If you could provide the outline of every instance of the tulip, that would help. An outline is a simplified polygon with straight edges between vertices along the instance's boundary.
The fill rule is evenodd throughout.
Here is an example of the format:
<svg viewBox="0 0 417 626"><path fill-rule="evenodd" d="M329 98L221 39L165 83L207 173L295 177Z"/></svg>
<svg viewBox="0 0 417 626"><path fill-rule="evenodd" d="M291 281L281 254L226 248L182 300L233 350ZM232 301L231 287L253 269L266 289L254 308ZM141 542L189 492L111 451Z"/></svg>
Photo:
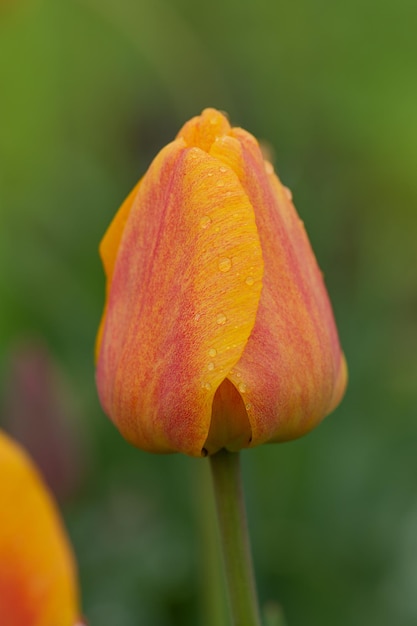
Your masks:
<svg viewBox="0 0 417 626"><path fill-rule="evenodd" d="M184 125L175 140L162 149L121 207L102 240L100 250L107 283L105 308L97 339L97 386L102 407L129 442L149 452L181 452L195 456L212 454L223 448L233 451L267 442L278 442L297 438L313 428L340 403L346 384L346 367L326 289L303 225L296 212L289 193L264 158L255 137L240 128L232 128L224 115L213 109L207 109Z"/></svg>
<svg viewBox="0 0 417 626"><path fill-rule="evenodd" d="M71 393L73 393L65 376L55 361L47 344L40 336L20 340L11 346L6 368L4 401L0 403L0 415L4 415L4 423L10 435L22 444L29 454L56 498L64 501L74 493L79 484L85 464L85 454L75 428L78 416L74 410Z"/></svg>
<svg viewBox="0 0 417 626"><path fill-rule="evenodd" d="M0 432L0 624L4 626L82 626L78 619L78 593L73 556L64 530L53 502L32 463L22 449L8 437Z"/></svg>

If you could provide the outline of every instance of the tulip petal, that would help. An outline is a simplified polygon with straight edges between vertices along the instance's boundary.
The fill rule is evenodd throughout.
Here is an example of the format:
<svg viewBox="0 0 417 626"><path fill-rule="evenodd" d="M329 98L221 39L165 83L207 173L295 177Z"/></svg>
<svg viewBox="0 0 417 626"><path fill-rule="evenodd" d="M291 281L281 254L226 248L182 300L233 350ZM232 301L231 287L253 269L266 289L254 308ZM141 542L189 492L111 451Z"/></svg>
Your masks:
<svg viewBox="0 0 417 626"><path fill-rule="evenodd" d="M75 566L70 548L56 510L49 495L25 453L5 435L0 432L0 624L10 626L74 626L78 616L78 592L75 580Z"/></svg>
<svg viewBox="0 0 417 626"><path fill-rule="evenodd" d="M101 241L99 250L101 259L103 264L106 276L106 301L109 292L118 250L126 223L136 196L141 181L139 181L125 200L113 219L104 236ZM105 318L106 314L106 308L105 306L102 316L96 338L95 354L96 362L100 349Z"/></svg>
<svg viewBox="0 0 417 626"><path fill-rule="evenodd" d="M158 452L180 451L197 456L201 455L209 432L213 400L216 391L240 358L254 325L262 284L263 261L253 208L235 173L201 148L194 145L186 132L188 145L182 136L161 151L144 177L136 194L119 244L109 293L97 368L97 383L102 406L127 439L142 449ZM240 415L247 430L247 417L244 411ZM250 274L254 282L249 286L245 281ZM227 446L229 441L217 441L216 445ZM104 259L105 269L110 264Z"/></svg>
<svg viewBox="0 0 417 626"><path fill-rule="evenodd" d="M228 137L223 138L213 146L211 153L229 163L237 174L254 208L265 266L262 291L255 326L240 360L228 377L240 391L244 400L252 430L252 445L270 441L283 441L298 437L312 428L339 403L346 385L346 364L341 350L330 304L321 274L303 226L292 204L289 192L282 186L269 163L265 163L256 140L248 133L240 129L233 129Z"/></svg>
<svg viewBox="0 0 417 626"><path fill-rule="evenodd" d="M218 388L213 400L210 428L204 447L208 454L212 454L224 447L233 452L238 451L249 446L252 439L252 432L246 409L241 395L234 385L226 378Z"/></svg>
<svg viewBox="0 0 417 626"><path fill-rule="evenodd" d="M201 148L204 152L209 152L213 144L217 139L226 135L230 132L231 128L227 118L220 112L212 108L208 108L203 111L201 115L193 118L186 123L179 132L177 136L183 138L187 145Z"/></svg>

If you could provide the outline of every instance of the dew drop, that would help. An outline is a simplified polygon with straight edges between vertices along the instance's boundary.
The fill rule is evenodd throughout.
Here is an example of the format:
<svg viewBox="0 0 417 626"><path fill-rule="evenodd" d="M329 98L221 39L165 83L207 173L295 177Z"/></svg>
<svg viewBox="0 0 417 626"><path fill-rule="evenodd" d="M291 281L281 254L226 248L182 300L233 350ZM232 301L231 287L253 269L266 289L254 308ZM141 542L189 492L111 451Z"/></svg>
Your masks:
<svg viewBox="0 0 417 626"><path fill-rule="evenodd" d="M210 357L215 357L217 353L217 350L214 348L210 348L208 352L208 353Z"/></svg>
<svg viewBox="0 0 417 626"><path fill-rule="evenodd" d="M291 202L293 198L293 196L292 191L288 188L289 187L284 186L284 190L287 197Z"/></svg>
<svg viewBox="0 0 417 626"><path fill-rule="evenodd" d="M211 171L210 170L207 174L208 177L212 177L213 176L213 172Z"/></svg>
<svg viewBox="0 0 417 626"><path fill-rule="evenodd" d="M196 315L195 313L194 320L197 321L200 319L201 315L202 314L197 313Z"/></svg>
<svg viewBox="0 0 417 626"><path fill-rule="evenodd" d="M223 187L225 185L225 181L221 180L218 180L216 184L217 187Z"/></svg>
<svg viewBox="0 0 417 626"><path fill-rule="evenodd" d="M209 362L207 368L209 371L213 371L215 367L215 366L214 362Z"/></svg>
<svg viewBox="0 0 417 626"><path fill-rule="evenodd" d="M248 410L252 408L252 404L250 403L246 403L245 407L247 411Z"/></svg>
<svg viewBox="0 0 417 626"><path fill-rule="evenodd" d="M217 324L221 325L225 324L227 320L226 316L223 313L219 313L221 314L218 314L216 319L217 323Z"/></svg>
<svg viewBox="0 0 417 626"><path fill-rule="evenodd" d="M208 382L203 382L201 385L202 388L208 391L211 390L211 384Z"/></svg>
<svg viewBox="0 0 417 626"><path fill-rule="evenodd" d="M224 257L226 258L221 258L218 263L218 267L221 272L226 272L230 270L232 266L232 263L230 258Z"/></svg>
<svg viewBox="0 0 417 626"><path fill-rule="evenodd" d="M238 390L242 393L245 393L247 389L247 385L245 383L241 382L240 382L238 386Z"/></svg>
<svg viewBox="0 0 417 626"><path fill-rule="evenodd" d="M248 286L252 286L254 283L255 282L253 277L252 276L248 276L245 281L245 282Z"/></svg>
<svg viewBox="0 0 417 626"><path fill-rule="evenodd" d="M200 227L204 229L205 229L210 225L212 220L211 219L208 215L205 215L201 217L200 222Z"/></svg>
<svg viewBox="0 0 417 626"><path fill-rule="evenodd" d="M227 168L223 166L222 165L219 169L220 172L223 173L227 172Z"/></svg>

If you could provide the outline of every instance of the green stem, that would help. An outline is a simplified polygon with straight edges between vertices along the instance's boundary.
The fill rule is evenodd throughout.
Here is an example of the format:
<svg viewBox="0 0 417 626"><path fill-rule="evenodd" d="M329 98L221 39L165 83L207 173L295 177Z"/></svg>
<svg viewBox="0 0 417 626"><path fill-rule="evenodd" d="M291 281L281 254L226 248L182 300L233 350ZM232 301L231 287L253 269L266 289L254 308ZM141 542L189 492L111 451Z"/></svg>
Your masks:
<svg viewBox="0 0 417 626"><path fill-rule="evenodd" d="M230 453L224 449L210 457L214 490L216 502L224 566L233 626L260 626L260 621L249 541L241 478L239 453Z"/></svg>
<svg viewBox="0 0 417 626"><path fill-rule="evenodd" d="M216 514L216 506L213 493L211 476L209 464L196 459L196 467L194 473L196 502L200 502L198 508L202 549L201 555L204 565L201 574L201 618L200 623L204 626L216 626L228 624L228 608L225 587L223 577L218 573L222 571L222 557L219 544L216 524L212 524Z"/></svg>

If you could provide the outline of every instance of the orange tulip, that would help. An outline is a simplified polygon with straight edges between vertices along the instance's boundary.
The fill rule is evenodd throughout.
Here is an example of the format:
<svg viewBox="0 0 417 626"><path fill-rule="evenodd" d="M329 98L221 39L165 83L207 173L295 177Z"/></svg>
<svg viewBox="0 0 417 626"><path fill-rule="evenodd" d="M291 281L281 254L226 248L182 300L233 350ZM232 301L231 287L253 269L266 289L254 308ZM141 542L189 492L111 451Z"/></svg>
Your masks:
<svg viewBox="0 0 417 626"><path fill-rule="evenodd" d="M208 108L183 126L176 139L162 150L121 207L101 242L100 251L107 279L107 300L97 340L97 384L102 407L128 440L140 448L155 452L179 451L195 456L211 454L224 447L232 451L266 442L283 441L299 437L317 425L340 401L346 385L346 367L324 283L306 234L287 191L263 157L256 139L244 130L231 127L223 114Z"/></svg>
<svg viewBox="0 0 417 626"><path fill-rule="evenodd" d="M0 431L0 625L6 626L82 626L78 620L78 593L73 556L55 506L32 463L21 448Z"/></svg>

